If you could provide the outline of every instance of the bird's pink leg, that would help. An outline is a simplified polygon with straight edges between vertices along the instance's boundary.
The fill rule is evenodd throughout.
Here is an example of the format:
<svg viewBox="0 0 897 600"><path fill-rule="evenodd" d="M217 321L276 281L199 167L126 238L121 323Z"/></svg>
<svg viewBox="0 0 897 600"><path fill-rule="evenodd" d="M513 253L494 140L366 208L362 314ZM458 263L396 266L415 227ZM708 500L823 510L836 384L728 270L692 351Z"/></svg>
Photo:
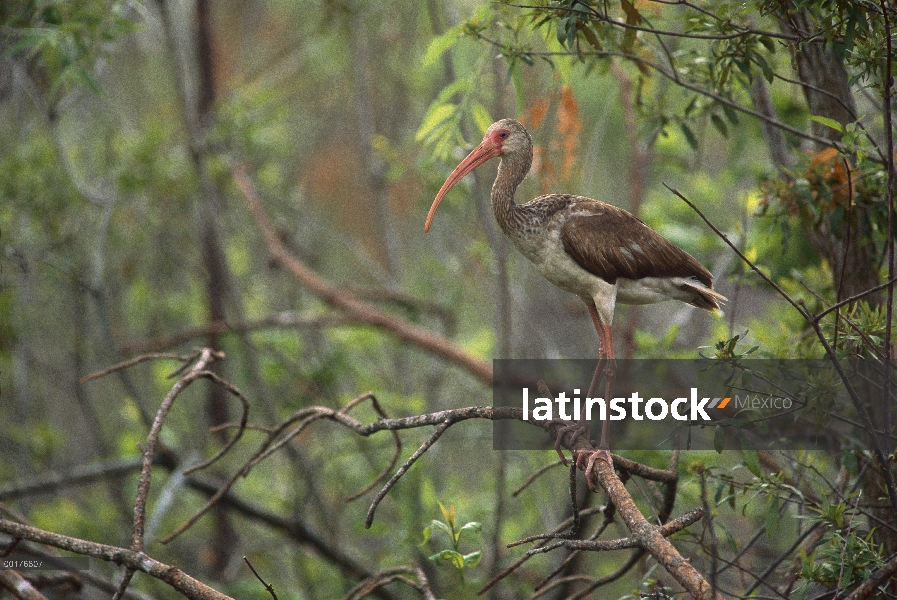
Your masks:
<svg viewBox="0 0 897 600"><path fill-rule="evenodd" d="M603 374L605 381L605 391L604 398L608 403L612 397L612 389L615 376L615 361L611 326L603 322L594 304L589 304L588 308L600 341L599 354L599 362L596 368L588 393L587 397L593 398ZM603 420L598 449L587 454L585 470L587 474L592 470L595 460L601 459L613 467L613 462L609 449L609 440L610 436L608 420ZM588 478L589 486L593 487L591 482Z"/></svg>

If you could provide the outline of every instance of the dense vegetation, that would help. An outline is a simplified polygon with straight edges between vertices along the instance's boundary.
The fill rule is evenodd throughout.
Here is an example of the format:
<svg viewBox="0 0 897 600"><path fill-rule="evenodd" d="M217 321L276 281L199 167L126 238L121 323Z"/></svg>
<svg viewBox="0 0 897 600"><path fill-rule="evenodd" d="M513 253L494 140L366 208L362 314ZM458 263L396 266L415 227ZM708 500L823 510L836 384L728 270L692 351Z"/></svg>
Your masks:
<svg viewBox="0 0 897 600"><path fill-rule="evenodd" d="M491 358L594 358L598 344L584 305L543 280L503 237L488 207L491 168L481 168L445 202L433 233L422 234L425 212L448 172L495 119L518 117L534 136L537 159L518 196L526 199L551 191L585 195L626 208L707 265L729 302L719 317L676 304L617 308L617 355L628 358L820 358L890 365L895 353L894 87L897 8L888 0L695 1L371 2L258 0L250 3L18 0L0 5L0 528L24 552L48 554L54 548L94 555L91 570L35 580L26 592L16 571L0 571L0 597L174 597L263 597L267 592L242 557L281 597L471 597L494 578L489 597L680 597L897 597L897 497L892 438L880 431L836 452L620 452L619 473L592 474L607 494L579 485L583 537L636 538L623 499L651 522L684 519L671 541L701 580L676 572L676 557L647 535L625 550L593 552L562 548L522 560L529 546L506 547L513 540L570 526L569 474L558 466L511 494L556 454L492 450L492 424L471 407L491 405ZM894 383L874 393L894 408ZM98 543L126 549L112 562ZM411 467L392 486L383 487L403 464Z"/></svg>

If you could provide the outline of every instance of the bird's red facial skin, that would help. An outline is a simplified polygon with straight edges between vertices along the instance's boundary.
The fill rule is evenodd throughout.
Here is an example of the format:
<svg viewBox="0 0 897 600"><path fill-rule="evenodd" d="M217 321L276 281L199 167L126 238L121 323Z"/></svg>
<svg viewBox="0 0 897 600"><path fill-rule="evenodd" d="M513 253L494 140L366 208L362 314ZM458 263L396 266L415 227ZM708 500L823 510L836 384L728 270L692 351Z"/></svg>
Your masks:
<svg viewBox="0 0 897 600"><path fill-rule="evenodd" d="M500 129L490 134L487 138L491 138L492 143L496 145L499 149L501 151L504 142L510 135L509 130L505 129Z"/></svg>
<svg viewBox="0 0 897 600"><path fill-rule="evenodd" d="M424 231L429 232L436 210L444 197L452 187L478 166L491 159L502 155L502 143L509 135L508 130L502 129L485 136L480 145L476 148L454 169L445 182L436 197L429 211L425 225Z"/></svg>

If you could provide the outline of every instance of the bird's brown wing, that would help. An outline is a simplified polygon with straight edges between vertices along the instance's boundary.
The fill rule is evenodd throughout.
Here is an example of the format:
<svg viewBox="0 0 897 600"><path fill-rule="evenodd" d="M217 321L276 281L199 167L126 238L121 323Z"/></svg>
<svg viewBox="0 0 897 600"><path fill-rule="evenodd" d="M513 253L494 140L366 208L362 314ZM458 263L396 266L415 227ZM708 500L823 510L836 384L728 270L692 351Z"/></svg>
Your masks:
<svg viewBox="0 0 897 600"><path fill-rule="evenodd" d="M633 215L622 209L595 201L577 203L575 214L567 218L561 228L561 237L565 251L584 269L612 284L619 278L638 280L647 277L693 277L708 287L712 287L712 275L693 257L670 242Z"/></svg>

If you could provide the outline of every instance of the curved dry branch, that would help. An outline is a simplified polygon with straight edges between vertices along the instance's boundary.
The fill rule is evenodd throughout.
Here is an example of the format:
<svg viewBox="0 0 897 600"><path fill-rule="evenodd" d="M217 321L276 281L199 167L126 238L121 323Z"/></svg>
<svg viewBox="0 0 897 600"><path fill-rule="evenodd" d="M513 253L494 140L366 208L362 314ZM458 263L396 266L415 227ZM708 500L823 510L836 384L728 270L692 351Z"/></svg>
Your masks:
<svg viewBox="0 0 897 600"><path fill-rule="evenodd" d="M92 542L64 535L48 532L38 528L0 518L0 532L16 538L47 545L124 566L128 569L145 573L168 584L184 596L193 600L231 600L230 597L188 575L177 567L164 564L148 556L144 552Z"/></svg>
<svg viewBox="0 0 897 600"><path fill-rule="evenodd" d="M370 528L372 524L376 508L389 491L410 468L442 435L454 422L452 419L445 419L418 449L399 469L377 494L370 507L365 522L365 527Z"/></svg>
<svg viewBox="0 0 897 600"><path fill-rule="evenodd" d="M395 430L392 433L395 449L393 456L389 463L373 481L367 486L361 490L345 498L345 502L350 502L364 495L373 489L378 483L384 479L395 466L401 454L402 446L401 438ZM371 400L372 405L374 409L381 417L385 419L389 418L372 392L368 392L349 403L341 412L346 413L362 401L367 399Z"/></svg>
<svg viewBox="0 0 897 600"><path fill-rule="evenodd" d="M233 171L233 176L244 197L246 204L260 231L271 259L283 266L304 286L328 304L342 311L356 323L367 324L386 330L399 339L440 357L463 368L487 385L493 382L493 370L491 364L467 353L458 345L426 328L414 324L359 300L345 289L339 288L324 280L289 250L279 237L264 208L246 171L245 165L240 164Z"/></svg>
<svg viewBox="0 0 897 600"><path fill-rule="evenodd" d="M102 370L83 377L78 382L82 384L87 382L150 360L166 359L182 361L182 365L173 375L179 373L184 367L184 365L188 365L199 356L198 352L188 355L182 355L170 353L160 353L143 354L132 359L117 364Z"/></svg>
<svg viewBox="0 0 897 600"><path fill-rule="evenodd" d="M241 401L242 411L240 422L237 426L237 431L231 439L227 441L217 453L208 459L188 468L183 471L184 476L199 470L204 469L214 463L225 455L239 440L242 436L246 428L248 419L249 404L248 400L240 390L213 372L209 371L203 371L198 375L209 379L226 390Z"/></svg>
<svg viewBox="0 0 897 600"><path fill-rule="evenodd" d="M134 518L131 545L132 550L139 552L144 551L144 536L146 503L150 487L151 474L158 438L165 420L177 396L193 381L207 375L206 367L213 361L223 358L223 354L206 348L200 351L199 357L186 375L177 381L166 396L159 408L145 443L143 455L143 459L134 510Z"/></svg>
<svg viewBox="0 0 897 600"><path fill-rule="evenodd" d="M171 334L149 339L137 340L123 343L119 349L119 355L130 355L136 353L157 352L197 339L204 339L210 336L229 332L244 333L267 329L303 328L308 329L334 327L354 322L349 317L336 313L319 316L305 316L293 311L282 311L257 320L233 322L229 321L212 321L206 324L181 330Z"/></svg>
<svg viewBox="0 0 897 600"><path fill-rule="evenodd" d="M394 582L400 582L415 590L418 594L426 600L436 600L427 577L421 568L416 564L412 566L402 566L382 571L367 578L356 585L344 596L344 600L353 600L365 597L380 588ZM413 575L417 581L411 579L406 575Z"/></svg>

